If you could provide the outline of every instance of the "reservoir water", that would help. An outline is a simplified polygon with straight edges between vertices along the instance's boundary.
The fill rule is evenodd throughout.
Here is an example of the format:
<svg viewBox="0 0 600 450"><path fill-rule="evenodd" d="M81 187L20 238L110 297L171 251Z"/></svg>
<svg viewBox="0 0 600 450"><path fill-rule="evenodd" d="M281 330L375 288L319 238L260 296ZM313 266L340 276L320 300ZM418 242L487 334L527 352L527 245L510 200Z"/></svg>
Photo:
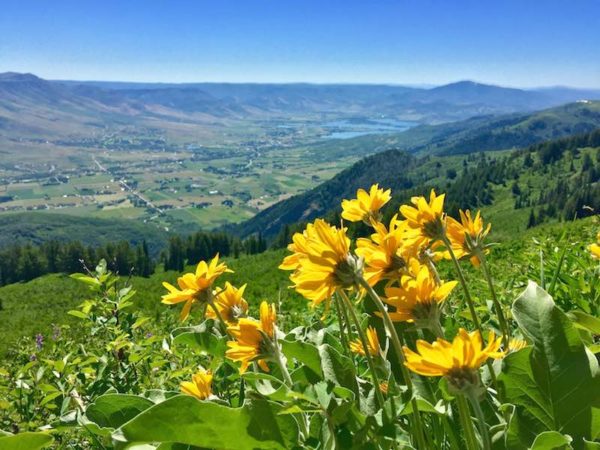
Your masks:
<svg viewBox="0 0 600 450"><path fill-rule="evenodd" d="M388 118L382 118L378 119L349 119L337 120L324 123L322 126L330 132L326 135L322 139L348 139L360 136L372 134L381 134L402 132L419 124L416 122L404 121Z"/></svg>

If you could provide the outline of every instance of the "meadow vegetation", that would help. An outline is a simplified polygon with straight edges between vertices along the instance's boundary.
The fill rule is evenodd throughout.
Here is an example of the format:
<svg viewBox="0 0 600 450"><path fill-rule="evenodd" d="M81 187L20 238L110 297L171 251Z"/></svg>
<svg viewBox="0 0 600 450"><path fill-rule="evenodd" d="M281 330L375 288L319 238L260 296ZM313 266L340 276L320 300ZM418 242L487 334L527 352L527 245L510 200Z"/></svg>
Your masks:
<svg viewBox="0 0 600 450"><path fill-rule="evenodd" d="M444 195L417 197L398 205L386 190L374 186L343 201L341 215L350 230L317 219L295 234L289 248L230 259L210 258L177 271L158 272L148 278L118 278L102 262L88 272L66 277L53 274L27 283L0 288L1 317L10 315L29 337L7 347L0 374L0 428L7 432L0 440L0 448L127 448L143 445L147 448L387 448L496 449L597 448L600 435L599 306L600 296L600 238L597 217L535 227L493 246L496 224L474 213L447 214ZM14 330L3 331L3 343L18 337Z"/></svg>

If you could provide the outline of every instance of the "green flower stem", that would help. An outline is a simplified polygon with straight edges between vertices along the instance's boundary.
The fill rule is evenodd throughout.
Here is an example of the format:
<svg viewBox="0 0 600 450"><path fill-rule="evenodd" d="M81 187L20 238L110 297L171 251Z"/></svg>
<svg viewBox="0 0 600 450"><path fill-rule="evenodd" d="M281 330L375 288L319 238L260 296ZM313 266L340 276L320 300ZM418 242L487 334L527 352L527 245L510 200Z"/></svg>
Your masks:
<svg viewBox="0 0 600 450"><path fill-rule="evenodd" d="M437 320L432 322L430 326L430 329L432 332L436 337L444 339L445 337L444 331L441 326L440 322Z"/></svg>
<svg viewBox="0 0 600 450"><path fill-rule="evenodd" d="M384 399L380 388L380 384L372 357L370 354L367 340L358 318L354 309L354 306L351 301L343 290L339 288L338 293L343 300L346 308L348 310L357 330L358 335L364 350L373 382L378 405L380 409L384 407Z"/></svg>
<svg viewBox="0 0 600 450"><path fill-rule="evenodd" d="M334 298L334 303L339 323L341 339L342 345L348 355L349 351L350 351L348 342L350 338L349 335L349 325L347 319L345 319L346 316L342 317L342 312L343 308L339 305L341 301L337 294ZM348 339L346 334L348 331ZM346 328L348 325L348 329Z"/></svg>
<svg viewBox="0 0 600 450"><path fill-rule="evenodd" d="M459 262L452 248L452 246L444 232L441 238L448 251L453 262L455 267L456 272L465 295L465 296L473 322L476 328L480 333L483 339L483 334L481 326L475 308L474 303L471 296L462 270Z"/></svg>
<svg viewBox="0 0 600 450"><path fill-rule="evenodd" d="M472 319L478 332L479 332L482 340L484 337L480 322L479 322L472 298L459 262L445 233L444 233L441 238L444 244L447 248L455 267L458 278L466 297ZM492 383L498 393L496 376L491 362L488 360L486 364L489 370L490 376Z"/></svg>
<svg viewBox="0 0 600 450"><path fill-rule="evenodd" d="M447 415L443 415L441 419L443 427L446 433L446 437L450 445L450 449L459 449L460 447L459 440L456 434L456 430L451 423Z"/></svg>
<svg viewBox="0 0 600 450"><path fill-rule="evenodd" d="M347 310L343 306L343 302L344 301L340 300L340 307L343 318L346 328L347 335L348 341L348 345L349 347L349 343L352 339L351 327L351 323ZM348 347L349 351L352 356L352 353Z"/></svg>
<svg viewBox="0 0 600 450"><path fill-rule="evenodd" d="M491 443L484 415L474 389L471 388L467 390L466 395L470 402L477 418L480 435L483 445L483 450L491 450Z"/></svg>
<svg viewBox="0 0 600 450"><path fill-rule="evenodd" d="M436 267L432 259L428 256L426 256L426 262L431 272L434 276L435 280L438 285L441 285L441 279L438 272Z"/></svg>
<svg viewBox="0 0 600 450"><path fill-rule="evenodd" d="M291 389L293 388L293 381L290 374L283 354L277 341L276 336L271 342L273 357L274 362L278 365L280 369L284 379L285 384ZM306 413L299 413L298 421L301 428L301 431L306 440L309 436L309 430L307 422L308 420Z"/></svg>
<svg viewBox="0 0 600 450"><path fill-rule="evenodd" d="M479 450L480 448L477 441L474 430L473 425L472 418L470 414L469 407L464 395L459 393L456 397L456 400L459 413L460 419L464 432L465 439L467 446L467 450Z"/></svg>
<svg viewBox="0 0 600 450"><path fill-rule="evenodd" d="M401 341L397 333L393 323L382 301L379 296L363 277L360 277L358 281L361 286L367 291L381 313L386 328L390 336L401 370L405 383L411 396L411 403L413 410L414 423L419 449L425 449L429 447L426 444L423 432L423 427L416 400L412 394L413 390L412 380L409 372L405 364L405 360Z"/></svg>
<svg viewBox="0 0 600 450"><path fill-rule="evenodd" d="M508 324L505 317L500 303L497 297L493 282L486 259L484 251L478 250L475 256L478 258L481 264L481 268L488 285L494 306L498 319L501 331L503 335L503 346L506 351L508 348L510 334Z"/></svg>
<svg viewBox="0 0 600 450"><path fill-rule="evenodd" d="M275 362L277 363L281 371L285 382L289 388L293 388L293 381L287 368L286 362L277 342L273 340L272 344Z"/></svg>
<svg viewBox="0 0 600 450"><path fill-rule="evenodd" d="M218 320L223 331L229 336L229 331L227 327L227 326L214 302L214 300L211 294L207 300L208 304L212 309L217 317Z"/></svg>

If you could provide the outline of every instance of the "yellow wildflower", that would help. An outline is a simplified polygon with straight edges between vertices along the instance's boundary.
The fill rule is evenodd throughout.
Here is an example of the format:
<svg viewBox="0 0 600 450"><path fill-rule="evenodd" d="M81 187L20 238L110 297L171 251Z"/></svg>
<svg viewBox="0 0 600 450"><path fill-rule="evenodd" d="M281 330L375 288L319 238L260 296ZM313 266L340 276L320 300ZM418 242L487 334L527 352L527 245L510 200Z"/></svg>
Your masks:
<svg viewBox="0 0 600 450"><path fill-rule="evenodd" d="M287 248L292 254L285 257L282 263L278 268L282 270L294 270L300 265L300 259L308 254L308 250L307 241L309 237L314 235L314 224L308 224L305 230L301 233L295 233L292 239L292 243L287 246Z"/></svg>
<svg viewBox="0 0 600 450"><path fill-rule="evenodd" d="M338 287L345 288L351 287L354 282L356 267L352 264L356 262L349 254L350 241L346 234L346 228L339 229L326 223L322 219L317 219L311 228L307 228L306 233L302 234L303 238L294 242L302 241L302 249L297 248L294 263L284 263L283 268L291 268L295 263L294 272L290 277L296 291L312 302L313 307L326 300L328 301Z"/></svg>
<svg viewBox="0 0 600 450"><path fill-rule="evenodd" d="M275 324L277 315L276 310L274 303L269 305L266 301L262 301L260 307L260 319L262 331L271 339L274 337L275 331Z"/></svg>
<svg viewBox="0 0 600 450"><path fill-rule="evenodd" d="M484 228L482 217L479 210L473 220L470 210L465 211L459 210L461 221L459 222L453 218L448 217L447 222L447 235L455 254L458 259L469 255L471 263L478 268L480 264L479 258L474 253L479 249L487 253L489 250L483 248L483 242L490 230L491 224Z"/></svg>
<svg viewBox="0 0 600 450"><path fill-rule="evenodd" d="M396 279L404 272L409 258L416 255L415 248L407 245L404 240L404 233L406 230L406 222L398 220L397 216L394 216L390 222L389 231L383 224L379 223L374 224L375 232L370 239L366 238L358 238L357 243L356 254L364 259L365 264L364 275L365 280L372 286L376 285L381 279Z"/></svg>
<svg viewBox="0 0 600 450"><path fill-rule="evenodd" d="M594 243L589 246L589 250L594 258L600 259L600 231L597 236L597 243Z"/></svg>
<svg viewBox="0 0 600 450"><path fill-rule="evenodd" d="M422 196L412 198L411 201L414 206L406 205L401 205L400 210L401 214L406 218L407 224L407 232L404 234L407 240L411 245L426 246L432 241L439 240L444 231L445 225L445 217L443 210L445 194L437 196L432 188L429 201Z"/></svg>
<svg viewBox="0 0 600 450"><path fill-rule="evenodd" d="M342 201L342 218L352 222L363 221L371 226L372 221L378 222L380 218L380 210L391 198L391 189L385 190L379 188L378 184L373 184L368 194L364 189L358 189L356 199Z"/></svg>
<svg viewBox="0 0 600 450"><path fill-rule="evenodd" d="M269 370L265 360L272 356L272 347L275 334L275 327L276 313L274 305L269 306L267 302L263 301L260 306L260 321L250 318L240 318L236 325L229 326L228 331L235 340L226 342L229 348L226 352L226 356L231 360L241 362L240 373L244 373L247 369L251 361L257 361L259 365L263 370L268 372Z"/></svg>
<svg viewBox="0 0 600 450"><path fill-rule="evenodd" d="M225 283L225 288L216 292L214 299L214 305L223 319L228 325L237 323L236 322L241 318L246 316L248 311L248 305L246 301L243 297L244 291L247 285L245 284L238 289L228 282ZM215 320L219 318L211 306L206 311L206 317Z"/></svg>
<svg viewBox="0 0 600 450"><path fill-rule="evenodd" d="M402 287L389 287L385 289L386 297L386 303L394 307L395 311L389 313L390 317L393 321L401 321L422 323L422 327L428 327L434 320L437 324L439 317L439 305L445 301L445 300L458 283L455 280L438 285L426 266L419 266L415 279L409 276L402 277Z"/></svg>
<svg viewBox="0 0 600 450"><path fill-rule="evenodd" d="M181 391L185 394L193 396L200 400L204 400L212 395L212 390L211 388L213 376L210 370L204 370L202 369L192 376L192 382L185 381L180 384Z"/></svg>
<svg viewBox="0 0 600 450"><path fill-rule="evenodd" d="M437 377L445 376L453 386L460 389L469 384L475 385L479 382L478 369L490 358L501 358L505 354L500 350L501 338L496 338L493 332L489 333L487 346L484 347L482 337L478 331L470 333L461 328L452 343L440 338L431 344L419 339L416 344L416 352L404 346L404 351L406 359L405 365L412 371L420 375Z"/></svg>
<svg viewBox="0 0 600 450"><path fill-rule="evenodd" d="M372 327L368 327L366 331L367 344L369 355L375 356L381 353L381 349L378 337L376 330ZM353 353L356 353L361 355L366 356L364 348L360 339L356 339L350 343L350 348Z"/></svg>
<svg viewBox="0 0 600 450"><path fill-rule="evenodd" d="M185 302L184 306L180 314L180 320L182 321L186 320L189 315L192 305L196 301L195 299L196 291L186 287L187 285L182 282L181 278L177 279L180 289L178 289L167 282L162 283L165 288L170 292L162 296L162 303L167 304L176 304L181 302Z"/></svg>
<svg viewBox="0 0 600 450"><path fill-rule="evenodd" d="M187 273L177 279L179 290L167 282L163 282L163 286L170 292L162 296L162 303L167 304L175 304L185 302L185 304L180 315L180 320L185 321L188 316L193 303L197 301L201 301L203 295L212 295L211 289L214 282L219 276L226 272L231 272L224 263L219 264L219 255L217 254L208 265L205 261L201 261L197 266L195 273Z"/></svg>

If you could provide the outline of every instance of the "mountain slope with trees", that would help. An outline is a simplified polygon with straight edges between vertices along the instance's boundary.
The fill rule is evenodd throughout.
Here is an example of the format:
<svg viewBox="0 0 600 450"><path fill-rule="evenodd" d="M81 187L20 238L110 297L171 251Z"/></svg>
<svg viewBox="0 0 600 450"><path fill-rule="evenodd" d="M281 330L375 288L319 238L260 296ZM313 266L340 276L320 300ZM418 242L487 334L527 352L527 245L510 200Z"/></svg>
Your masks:
<svg viewBox="0 0 600 450"><path fill-rule="evenodd" d="M374 183L393 190L395 194L391 208L417 194L425 194L432 186L447 192L449 209L454 212L459 208L470 208L493 205L499 200L495 196L496 191L506 191L508 185L512 191L505 193L511 209L526 210L534 209L543 217L566 219L588 215L586 206L597 212L600 208L600 128L592 132L533 145L524 150L506 152L443 156L428 156L420 158L398 150L390 150L366 158L340 173L330 180L309 191L274 205L244 223L228 228L242 236L260 232L270 239L296 223L309 221L320 216L335 214L342 199L354 197L357 188L367 188Z"/></svg>
<svg viewBox="0 0 600 450"><path fill-rule="evenodd" d="M357 137L352 139L316 143L307 148L314 154L326 154L330 157L352 154L363 155L393 149L401 149L408 152L421 155L440 155L463 154L484 151L496 151L524 147L547 140L589 132L600 127L600 101L581 101L526 114L522 113L497 116L486 115L473 117L466 120L435 125L422 125L411 128L401 133Z"/></svg>

